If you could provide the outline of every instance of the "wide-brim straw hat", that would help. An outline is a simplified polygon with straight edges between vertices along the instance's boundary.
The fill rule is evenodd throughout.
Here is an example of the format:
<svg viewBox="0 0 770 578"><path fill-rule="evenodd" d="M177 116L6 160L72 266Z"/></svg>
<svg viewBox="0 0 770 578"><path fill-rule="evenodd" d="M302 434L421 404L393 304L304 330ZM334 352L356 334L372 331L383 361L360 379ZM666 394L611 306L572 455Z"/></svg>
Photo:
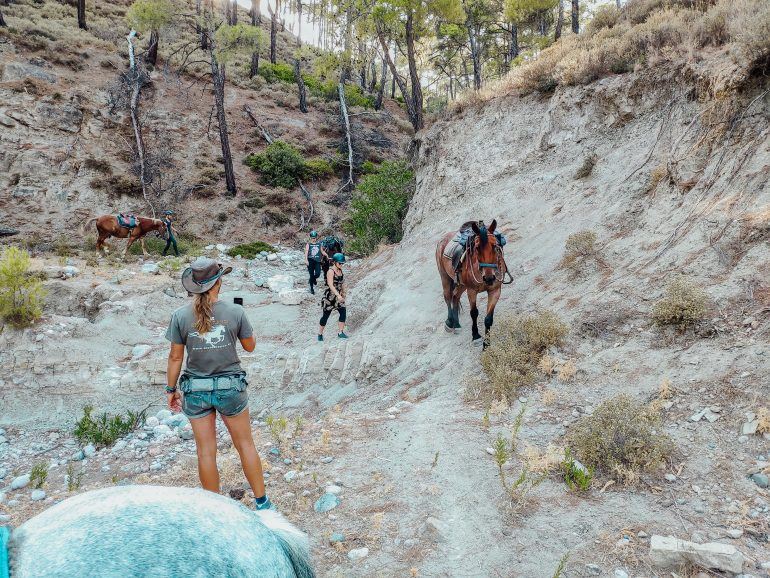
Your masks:
<svg viewBox="0 0 770 578"><path fill-rule="evenodd" d="M212 259L204 257L200 257L194 261L182 273L181 280L183 287L189 292L195 294L201 294L211 289L222 276L228 274L232 271L232 267L224 267L219 263Z"/></svg>

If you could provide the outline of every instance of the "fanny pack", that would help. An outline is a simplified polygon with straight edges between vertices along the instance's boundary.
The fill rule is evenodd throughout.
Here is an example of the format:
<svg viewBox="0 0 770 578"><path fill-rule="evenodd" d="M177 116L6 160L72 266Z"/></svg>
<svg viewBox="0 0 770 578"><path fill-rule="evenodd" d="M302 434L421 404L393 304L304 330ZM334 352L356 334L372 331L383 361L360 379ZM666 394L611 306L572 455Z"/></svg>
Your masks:
<svg viewBox="0 0 770 578"><path fill-rule="evenodd" d="M234 389L244 392L248 384L245 378L245 373L223 375L206 377L198 377L190 375L183 375L179 383L180 388L183 393L216 391Z"/></svg>

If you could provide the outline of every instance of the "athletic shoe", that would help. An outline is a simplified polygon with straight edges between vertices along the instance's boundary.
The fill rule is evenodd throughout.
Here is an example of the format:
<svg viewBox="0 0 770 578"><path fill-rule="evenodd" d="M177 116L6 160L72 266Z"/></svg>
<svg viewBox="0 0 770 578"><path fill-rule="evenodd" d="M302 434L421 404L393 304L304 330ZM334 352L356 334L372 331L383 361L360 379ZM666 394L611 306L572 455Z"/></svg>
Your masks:
<svg viewBox="0 0 770 578"><path fill-rule="evenodd" d="M315 294L314 287L311 285L309 290L311 294Z"/></svg>
<svg viewBox="0 0 770 578"><path fill-rule="evenodd" d="M317 340L320 342L322 342L324 340L323 335L318 334L320 335L317 336Z"/></svg>
<svg viewBox="0 0 770 578"><path fill-rule="evenodd" d="M273 505L269 498L268 498L261 504L257 504L255 501L255 508L257 511L264 510L272 510L277 511L276 507Z"/></svg>
<svg viewBox="0 0 770 578"><path fill-rule="evenodd" d="M339 334L338 332L338 338L345 339L349 338L348 337L344 332L340 332Z"/></svg>

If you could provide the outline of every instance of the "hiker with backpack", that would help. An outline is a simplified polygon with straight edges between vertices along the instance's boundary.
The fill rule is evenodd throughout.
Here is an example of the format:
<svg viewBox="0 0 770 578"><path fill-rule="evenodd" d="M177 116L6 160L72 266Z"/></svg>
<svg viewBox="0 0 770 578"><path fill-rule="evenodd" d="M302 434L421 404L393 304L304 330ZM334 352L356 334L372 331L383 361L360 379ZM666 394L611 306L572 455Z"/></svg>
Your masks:
<svg viewBox="0 0 770 578"><path fill-rule="evenodd" d="M321 265L324 282L328 287L327 279L329 270L332 263L333 255L343 252L344 241L333 235L329 235L321 241L321 254L322 252Z"/></svg>
<svg viewBox="0 0 770 578"><path fill-rule="evenodd" d="M337 310L339 315L338 330L337 338L346 339L349 337L345 334L346 312L345 302L346 294L346 288L344 284L344 275L342 270L342 266L345 262L345 256L341 253L335 253L332 257L331 261L332 265L327 272L327 287L321 302L322 306L322 316L320 320L317 341L323 341L323 334L328 320L332 311Z"/></svg>
<svg viewBox="0 0 770 578"><path fill-rule="evenodd" d="M246 352L254 352L256 341L252 327L242 306L219 299L223 276L231 273L232 267L224 267L211 258L199 257L182 274L181 281L184 289L194 296L194 301L176 310L173 314L165 336L171 343L168 359L166 393L171 411L183 411L190 421L196 445L199 477L203 488L218 494L220 490L220 478L216 460L217 446L216 415L220 414L241 460L243 471L253 491L257 510L274 509L266 495L262 466L252 435L249 413L246 374L240 363L236 346L238 341ZM181 372L186 351L187 355L186 367Z"/></svg>
<svg viewBox="0 0 770 578"><path fill-rule="evenodd" d="M321 244L318 240L318 234L315 230L311 230L309 236L309 240L305 246L305 263L307 267L309 275L309 285L311 294L315 294L314 287L321 273L321 261L323 256Z"/></svg>

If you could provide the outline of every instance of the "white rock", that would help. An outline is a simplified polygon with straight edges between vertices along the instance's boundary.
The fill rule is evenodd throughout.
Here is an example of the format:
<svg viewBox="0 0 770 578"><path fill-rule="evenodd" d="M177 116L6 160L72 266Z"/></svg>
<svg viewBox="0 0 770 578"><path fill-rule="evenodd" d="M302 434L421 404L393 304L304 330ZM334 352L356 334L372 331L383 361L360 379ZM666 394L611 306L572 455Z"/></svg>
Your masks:
<svg viewBox="0 0 770 578"><path fill-rule="evenodd" d="M342 491L342 487L341 487L337 485L330 485L325 488L325 492L330 494L339 495Z"/></svg>
<svg viewBox="0 0 770 578"><path fill-rule="evenodd" d="M0 504L4 503L6 498L6 494L4 492L0 492Z"/></svg>
<svg viewBox="0 0 770 578"><path fill-rule="evenodd" d="M712 543L698 544L678 539L673 536L667 536L653 535L650 541L650 559L654 565L664 568L679 566L688 563L703 567L737 574L742 571L744 560L744 555L733 546L719 543Z"/></svg>
<svg viewBox="0 0 770 578"><path fill-rule="evenodd" d="M17 477L13 479L10 486L11 490L21 489L27 486L30 482L31 475L26 474Z"/></svg>
<svg viewBox="0 0 770 578"><path fill-rule="evenodd" d="M170 435L172 434L172 430L168 426L161 424L153 428L153 434L158 438Z"/></svg>
<svg viewBox="0 0 770 578"><path fill-rule="evenodd" d="M41 489L37 489L32 492L30 497L32 501L40 501L46 498L46 492Z"/></svg>
<svg viewBox="0 0 770 578"><path fill-rule="evenodd" d="M348 552L348 558L352 561L357 561L367 557L369 553L369 549L366 547L362 548L354 549Z"/></svg>
<svg viewBox="0 0 770 578"><path fill-rule="evenodd" d="M142 265L141 269L142 273L149 274L160 274L160 269L157 263L149 262Z"/></svg>
<svg viewBox="0 0 770 578"><path fill-rule="evenodd" d="M152 347L147 344L138 344L133 347L132 352L132 359L137 360L142 358L146 356L151 351Z"/></svg>
<svg viewBox="0 0 770 578"><path fill-rule="evenodd" d="M220 243L215 245L216 250L223 253L227 252L230 248L230 246L223 244Z"/></svg>
<svg viewBox="0 0 770 578"><path fill-rule="evenodd" d="M294 288L294 280L293 276L280 274L271 277L267 280L267 284L270 290L280 294L281 291L287 291Z"/></svg>
<svg viewBox="0 0 770 578"><path fill-rule="evenodd" d="M276 254L274 253L270 253L266 256L266 260L269 261L276 261L278 258Z"/></svg>
<svg viewBox="0 0 770 578"><path fill-rule="evenodd" d="M90 457L94 456L96 452L96 447L92 444L88 444L82 450L85 457Z"/></svg>
<svg viewBox="0 0 770 578"><path fill-rule="evenodd" d="M289 482L294 480L297 476L298 472L294 470L290 470L284 474L284 479Z"/></svg>
<svg viewBox="0 0 770 578"><path fill-rule="evenodd" d="M300 305L304 299L307 294L304 290L283 290L279 292L279 298L280 302L284 305L291 306Z"/></svg>
<svg viewBox="0 0 770 578"><path fill-rule="evenodd" d="M167 419L171 417L172 417L172 413L170 410L166 409L161 409L155 416L159 422L162 422Z"/></svg>
<svg viewBox="0 0 770 578"><path fill-rule="evenodd" d="M150 416L152 417L148 417L145 421L145 425L150 428L153 428L159 425L160 422L158 418L154 416Z"/></svg>
<svg viewBox="0 0 770 578"><path fill-rule="evenodd" d="M80 272L78 268L73 266L66 266L61 269L61 276L65 278L72 278L78 275Z"/></svg>
<svg viewBox="0 0 770 578"><path fill-rule="evenodd" d="M748 421L743 424L741 430L741 435L751 436L755 434L758 428L759 424L759 420L755 419L754 420Z"/></svg>

